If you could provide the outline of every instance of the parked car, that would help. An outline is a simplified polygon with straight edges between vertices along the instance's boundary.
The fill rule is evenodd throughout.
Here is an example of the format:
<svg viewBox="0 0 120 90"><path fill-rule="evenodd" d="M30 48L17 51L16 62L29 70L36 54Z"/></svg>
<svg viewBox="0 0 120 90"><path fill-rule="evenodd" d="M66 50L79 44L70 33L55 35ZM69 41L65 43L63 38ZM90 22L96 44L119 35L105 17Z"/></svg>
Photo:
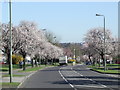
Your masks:
<svg viewBox="0 0 120 90"><path fill-rule="evenodd" d="M120 64L120 61L116 61L116 64Z"/></svg>
<svg viewBox="0 0 120 90"><path fill-rule="evenodd" d="M86 61L86 65L91 65L91 62L90 61Z"/></svg>
<svg viewBox="0 0 120 90"><path fill-rule="evenodd" d="M6 62L2 61L0 61L0 64L6 64Z"/></svg>

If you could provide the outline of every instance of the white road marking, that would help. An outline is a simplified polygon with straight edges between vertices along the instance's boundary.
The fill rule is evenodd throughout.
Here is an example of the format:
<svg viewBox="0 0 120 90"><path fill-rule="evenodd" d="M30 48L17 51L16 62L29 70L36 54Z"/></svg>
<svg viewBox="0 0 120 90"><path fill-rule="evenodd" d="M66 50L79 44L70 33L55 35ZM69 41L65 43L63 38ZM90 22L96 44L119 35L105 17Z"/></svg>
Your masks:
<svg viewBox="0 0 120 90"><path fill-rule="evenodd" d="M90 79L86 77L85 78L93 82L95 82L105 88L107 87L107 86L97 82L92 79ZM75 72L81 76L83 76L83 75L74 70L73 69L72 67L71 70Z"/></svg>
<svg viewBox="0 0 120 90"><path fill-rule="evenodd" d="M73 90L77 90L72 84L67 81L67 79L65 79L65 78L61 72L60 70L62 69L60 67L59 72L59 73L64 80L73 88L75 89Z"/></svg>
<svg viewBox="0 0 120 90"><path fill-rule="evenodd" d="M113 77L120 78L119 76L120 76L120 75L117 75L105 74L108 76Z"/></svg>
<svg viewBox="0 0 120 90"><path fill-rule="evenodd" d="M81 87L87 87L98 88L105 88L100 86L86 85L76 85L74 86Z"/></svg>
<svg viewBox="0 0 120 90"><path fill-rule="evenodd" d="M79 86L82 87L89 87L98 88L98 87L102 88L106 88L107 86L97 82L92 79L90 79L86 77L74 70L72 69L74 68L68 68L72 70L70 71L72 71L80 76L81 76L85 77L83 78L89 80L99 85L73 85L65 78L61 72L62 67L63 68L62 66L59 70L59 72L62 78L73 88L75 89L73 90L77 90L76 87L76 86L79 87ZM65 66L64 69L67 69ZM72 76L74 76L73 74ZM71 75L70 74L70 76L71 76Z"/></svg>

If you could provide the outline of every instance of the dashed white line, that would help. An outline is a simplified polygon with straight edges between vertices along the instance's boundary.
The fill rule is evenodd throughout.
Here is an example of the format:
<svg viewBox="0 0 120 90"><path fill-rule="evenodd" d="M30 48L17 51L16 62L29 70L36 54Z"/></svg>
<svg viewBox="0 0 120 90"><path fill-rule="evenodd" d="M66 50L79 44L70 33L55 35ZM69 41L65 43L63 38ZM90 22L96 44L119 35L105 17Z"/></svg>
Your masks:
<svg viewBox="0 0 120 90"><path fill-rule="evenodd" d="M86 85L76 85L74 86L81 87L87 87L98 88L103 88L105 87L98 86Z"/></svg>
<svg viewBox="0 0 120 90"><path fill-rule="evenodd" d="M99 84L100 86L100 88L104 88L108 87L107 86L97 82L92 79L90 79L86 77L84 78L87 79L98 84L97 86L92 86L86 85L72 85L63 75L60 70L62 69L62 66L59 70L59 72L62 78L73 88L75 89L73 90L77 90L75 86L87 87L91 87L96 88L97 87L97 89ZM72 69L74 68L70 68L72 71L80 76L84 76L83 75L74 70ZM101 87L101 86L102 86L103 87Z"/></svg>
<svg viewBox="0 0 120 90"><path fill-rule="evenodd" d="M64 80L73 88L75 89L73 90L77 90L71 83L70 84L66 78L65 80L65 78L61 72L60 73L61 67L59 70L59 73Z"/></svg>
<svg viewBox="0 0 120 90"><path fill-rule="evenodd" d="M93 82L95 82L105 88L107 87L107 86L97 82L92 79L90 79L86 77L85 78ZM79 73L74 70L73 69L72 67L71 70L75 72L81 76L83 76L83 75Z"/></svg>

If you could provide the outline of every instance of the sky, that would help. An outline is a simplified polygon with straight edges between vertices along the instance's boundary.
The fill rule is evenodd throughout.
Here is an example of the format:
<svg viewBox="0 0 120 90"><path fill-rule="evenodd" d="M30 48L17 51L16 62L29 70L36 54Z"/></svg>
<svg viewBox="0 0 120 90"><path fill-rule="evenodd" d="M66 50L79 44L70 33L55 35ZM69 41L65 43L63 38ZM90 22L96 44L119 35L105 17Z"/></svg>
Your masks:
<svg viewBox="0 0 120 90"><path fill-rule="evenodd" d="M98 27L103 27L103 17L96 17L95 14L98 13L104 15L106 19L106 28L110 30L112 32L113 36L118 36L118 3L116 2L12 2L12 22L14 25L18 25L20 21L24 20L27 21L32 21L38 23L40 29L44 29L43 28L54 33L60 40L60 42L68 43L70 42L74 43L78 43L83 42L85 35L90 29ZM9 20L8 2L2 2L2 21L3 23L7 23Z"/></svg>

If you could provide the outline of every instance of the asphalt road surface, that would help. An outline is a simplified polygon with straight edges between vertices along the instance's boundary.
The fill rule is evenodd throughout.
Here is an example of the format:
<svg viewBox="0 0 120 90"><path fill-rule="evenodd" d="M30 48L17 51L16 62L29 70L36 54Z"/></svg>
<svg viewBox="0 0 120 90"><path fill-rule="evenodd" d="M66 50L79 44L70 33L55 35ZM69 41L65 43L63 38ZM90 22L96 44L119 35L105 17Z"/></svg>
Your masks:
<svg viewBox="0 0 120 90"><path fill-rule="evenodd" d="M96 90L119 90L120 81L119 83L119 81L120 79L116 77L112 77L107 75L98 73L90 70L84 65L77 65L73 66L62 66L49 68L42 70L39 71L33 75L22 84L21 88L58 88L64 90L94 90L98 89Z"/></svg>

